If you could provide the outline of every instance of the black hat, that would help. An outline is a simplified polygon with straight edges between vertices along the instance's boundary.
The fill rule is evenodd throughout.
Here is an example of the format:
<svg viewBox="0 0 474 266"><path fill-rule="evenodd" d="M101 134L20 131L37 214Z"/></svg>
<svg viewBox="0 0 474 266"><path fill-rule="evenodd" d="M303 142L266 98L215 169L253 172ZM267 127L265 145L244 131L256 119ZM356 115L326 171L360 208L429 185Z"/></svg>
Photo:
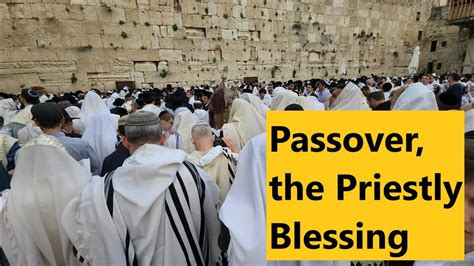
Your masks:
<svg viewBox="0 0 474 266"><path fill-rule="evenodd" d="M118 107L122 106L125 102L123 99L119 98L118 98L114 100L113 105Z"/></svg>
<svg viewBox="0 0 474 266"><path fill-rule="evenodd" d="M34 120L38 123L40 127L51 128L55 127L59 125L63 117L63 112L57 103L42 103L34 105L31 110L32 115Z"/></svg>

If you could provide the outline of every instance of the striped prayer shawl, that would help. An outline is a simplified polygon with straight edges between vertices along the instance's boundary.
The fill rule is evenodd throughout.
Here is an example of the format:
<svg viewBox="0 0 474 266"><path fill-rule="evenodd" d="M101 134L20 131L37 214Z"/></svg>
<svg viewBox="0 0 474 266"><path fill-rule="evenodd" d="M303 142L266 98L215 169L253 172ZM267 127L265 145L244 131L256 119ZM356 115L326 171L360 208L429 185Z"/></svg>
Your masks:
<svg viewBox="0 0 474 266"><path fill-rule="evenodd" d="M164 193L164 212L160 220L157 241L159 250L154 250L155 254L141 254L134 243L138 240L131 233L123 218L120 207L117 203L116 194L114 190L113 172L106 175L104 179L104 194L107 207L122 242L123 250L127 265L216 265L218 258L217 238L219 229L214 201L206 192L207 186L201 177L202 171L197 169L194 165L188 162L185 162L179 167L173 182ZM85 264L89 264L87 260L74 248L74 255Z"/></svg>

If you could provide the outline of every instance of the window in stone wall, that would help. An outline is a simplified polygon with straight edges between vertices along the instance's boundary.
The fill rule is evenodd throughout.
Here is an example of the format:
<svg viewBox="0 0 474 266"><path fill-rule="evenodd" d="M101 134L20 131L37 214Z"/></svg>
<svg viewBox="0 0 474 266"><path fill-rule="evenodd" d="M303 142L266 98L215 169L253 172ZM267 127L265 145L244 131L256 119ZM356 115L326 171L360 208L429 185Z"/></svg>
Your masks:
<svg viewBox="0 0 474 266"><path fill-rule="evenodd" d="M441 70L442 66L442 63L437 63L437 70Z"/></svg>
<svg viewBox="0 0 474 266"><path fill-rule="evenodd" d="M431 42L431 47L430 51L433 52L435 52L437 49L437 41L436 40Z"/></svg>
<svg viewBox="0 0 474 266"><path fill-rule="evenodd" d="M416 17L416 21L420 21L421 13L422 12L417 12Z"/></svg>
<svg viewBox="0 0 474 266"><path fill-rule="evenodd" d="M418 41L421 41L422 39L423 31L419 31L418 34Z"/></svg>
<svg viewBox="0 0 474 266"><path fill-rule="evenodd" d="M447 45L447 41L443 41L441 44L442 47L446 47Z"/></svg>

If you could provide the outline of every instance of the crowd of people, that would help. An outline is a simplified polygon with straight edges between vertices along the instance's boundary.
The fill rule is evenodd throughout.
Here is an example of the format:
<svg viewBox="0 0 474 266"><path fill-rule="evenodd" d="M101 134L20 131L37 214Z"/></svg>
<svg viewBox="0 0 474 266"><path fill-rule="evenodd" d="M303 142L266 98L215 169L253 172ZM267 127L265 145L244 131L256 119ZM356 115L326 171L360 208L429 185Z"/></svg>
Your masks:
<svg viewBox="0 0 474 266"><path fill-rule="evenodd" d="M174 89L170 84L165 88L132 89L126 88L102 92L95 89L54 94L39 86L22 89L19 95L0 93L0 191L0 225L1 265L280 265L351 265L351 261L287 262L266 262L265 250L266 115L269 111L408 110L457 110L465 112L466 159L465 163L466 199L474 199L474 102L470 93L474 85L474 77L454 73L439 77L434 74L424 74L414 77L362 77L350 80L333 80L314 79L303 81L238 83L224 80L216 87L206 85ZM466 205L466 260L474 259L474 200L467 200ZM444 262L373 262L378 265L452 265ZM363 266L365 262L352 262Z"/></svg>

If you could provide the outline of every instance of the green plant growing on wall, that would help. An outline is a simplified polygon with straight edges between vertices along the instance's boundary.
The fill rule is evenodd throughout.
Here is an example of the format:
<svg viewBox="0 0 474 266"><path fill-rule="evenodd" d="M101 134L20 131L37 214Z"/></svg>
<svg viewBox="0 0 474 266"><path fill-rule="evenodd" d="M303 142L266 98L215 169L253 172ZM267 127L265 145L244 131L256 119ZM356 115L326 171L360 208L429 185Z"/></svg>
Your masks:
<svg viewBox="0 0 474 266"><path fill-rule="evenodd" d="M128 38L128 34L127 33L122 31L121 33L121 37L125 39Z"/></svg>
<svg viewBox="0 0 474 266"><path fill-rule="evenodd" d="M151 25L148 21L143 24L148 27Z"/></svg>
<svg viewBox="0 0 474 266"><path fill-rule="evenodd" d="M141 46L142 51L143 50L147 50L147 47L145 46Z"/></svg>
<svg viewBox="0 0 474 266"><path fill-rule="evenodd" d="M175 33L178 29L178 28L177 24L173 24L172 28L174 32L175 30Z"/></svg>
<svg viewBox="0 0 474 266"><path fill-rule="evenodd" d="M228 19L228 14L224 13L223 15L224 19Z"/></svg>
<svg viewBox="0 0 474 266"><path fill-rule="evenodd" d="M75 73L72 73L71 79L71 83L73 84L77 83L78 80L76 76L75 77Z"/></svg>
<svg viewBox="0 0 474 266"><path fill-rule="evenodd" d="M240 16L243 20L245 17L243 13L240 13Z"/></svg>
<svg viewBox="0 0 474 266"><path fill-rule="evenodd" d="M125 21L120 20L119 23L121 25L125 24Z"/></svg>
<svg viewBox="0 0 474 266"><path fill-rule="evenodd" d="M218 62L216 61L218 60L214 57L212 61L214 63Z"/></svg>
<svg viewBox="0 0 474 266"><path fill-rule="evenodd" d="M160 77L165 78L169 73L167 70L163 69L160 73Z"/></svg>

